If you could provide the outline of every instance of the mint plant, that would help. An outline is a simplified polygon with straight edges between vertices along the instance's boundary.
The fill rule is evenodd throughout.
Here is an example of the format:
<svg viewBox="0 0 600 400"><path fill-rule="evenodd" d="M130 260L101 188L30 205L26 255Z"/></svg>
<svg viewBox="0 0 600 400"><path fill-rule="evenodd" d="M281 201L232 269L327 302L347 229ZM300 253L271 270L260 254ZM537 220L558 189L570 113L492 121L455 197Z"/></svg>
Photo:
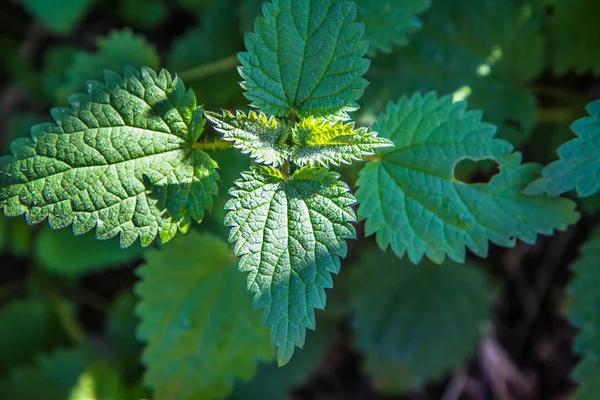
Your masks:
<svg viewBox="0 0 600 400"><path fill-rule="evenodd" d="M273 384L272 398L280 398L310 376L337 336L335 323L348 323L348 344L364 361L364 371L379 392L393 394L411 390L462 366L487 334L498 294L472 256L486 258L492 249L537 244L540 236L567 230L582 218L575 200L561 196L575 189L580 197L598 196L600 103L592 102L572 127L577 137L558 147L559 160L544 167L518 148L534 134L537 90L530 82L546 67L544 44L568 19L562 1L433 1L303 0L241 1L238 17L229 1L180 0L177 6L153 0L147 15L138 15L139 1L129 0L121 4L122 19L147 30L166 24L166 9L202 10L198 23L173 43L164 64L155 45L127 28L97 39L97 53L67 48L54 49L42 67L49 79L38 83L45 98L62 105L51 109L52 122L32 124L30 135L12 140L10 154L0 157L0 208L5 216L26 220L0 218L0 247L30 259L32 272L25 296L0 309L0 366L11 370L0 382L0 398L143 398L151 394L158 399L266 398L256 387ZM585 358L572 377L581 385L576 398L592 398L597 389L594 259L598 234L594 234L573 267L571 323L580 330L575 349ZM119 294L109 307L82 288L76 280L95 272L118 269L141 258L134 289ZM117 350L116 363L95 351L69 297L77 295L105 314L106 335ZM52 31L65 34L89 11L93 1L61 2L55 19L33 0L23 6ZM571 67L558 45L549 66L560 71ZM493 163L498 172L460 169L464 161ZM239 24L249 26L254 19L253 32L244 34L244 52L234 31ZM137 375L137 350L143 344L144 388ZM30 330L19 318L25 314L40 330ZM470 180L477 172L490 175L486 182ZM546 8L556 6L556 18L547 20ZM237 91L233 67L238 65L241 89ZM273 360L294 378L273 366L259 365ZM12 330L30 331L22 342ZM65 350L53 344L71 343Z"/></svg>

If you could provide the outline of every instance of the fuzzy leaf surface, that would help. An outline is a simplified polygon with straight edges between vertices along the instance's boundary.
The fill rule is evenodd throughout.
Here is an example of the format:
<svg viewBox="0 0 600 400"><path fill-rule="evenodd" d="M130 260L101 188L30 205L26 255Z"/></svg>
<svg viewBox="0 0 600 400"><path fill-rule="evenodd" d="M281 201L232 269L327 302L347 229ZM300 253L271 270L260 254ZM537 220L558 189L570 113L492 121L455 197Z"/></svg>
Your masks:
<svg viewBox="0 0 600 400"><path fill-rule="evenodd" d="M458 368L475 351L480 340L483 326L491 317L493 298L482 271L470 265L459 265L449 261L440 266L429 262L413 265L406 259L400 260L391 252L383 253L376 247L363 252L357 265L350 272L345 288L348 293L352 318L351 324L355 334L355 347L366 356L365 369L380 390L390 393L400 393L439 377L450 369ZM443 326L443 335L439 334Z"/></svg>
<svg viewBox="0 0 600 400"><path fill-rule="evenodd" d="M338 180L339 175L324 168L305 168L298 170L290 180L285 180L279 171L271 168L254 168L237 181L230 192L232 198L225 206L230 211L225 220L226 225L231 226L230 241L235 243L235 254L240 257L239 270L248 272L247 287L254 295L254 308L264 308L263 323L271 329L271 344L277 348L278 365L286 364L292 356L295 346L302 347L305 340L306 328L315 329L315 308L323 309L325 305L325 289L333 286L331 273L338 273L340 268L340 257L345 257L347 250L345 239L355 239L355 231L351 224L355 219L354 212L349 206L355 202L346 185Z"/></svg>
<svg viewBox="0 0 600 400"><path fill-rule="evenodd" d="M589 116L581 118L574 122L571 128L578 137L563 144L558 149L559 160L555 161L544 168L542 172L543 177L535 181L528 187L526 192L532 194L546 193L555 196L575 189L580 197L587 197L597 194L600 190L600 99L587 105Z"/></svg>
<svg viewBox="0 0 600 400"><path fill-rule="evenodd" d="M136 311L141 320L137 335L147 343L142 359L147 367L145 382L153 387L155 398L178 400L185 399L209 399L223 397L229 393L236 379L247 380L254 375L258 361L271 359L274 353L269 344L268 335L262 326L260 316L252 307L244 290L244 277L236 270L236 261L225 242L210 235L191 232L166 245L162 249L147 251L147 263L138 271L142 281L136 287L135 292L142 299Z"/></svg>
<svg viewBox="0 0 600 400"><path fill-rule="evenodd" d="M291 160L300 166L313 165L321 165L326 166L330 164L338 165L342 163L350 164L355 160L359 160L365 155L373 155L375 148L390 147L394 144L387 139L378 137L376 132L370 131L366 128L355 128L355 123L345 123L341 121L330 121L326 119L317 119L309 117L304 119L294 127L293 132L294 146Z"/></svg>
<svg viewBox="0 0 600 400"><path fill-rule="evenodd" d="M217 175L214 162L204 151L191 147L200 134L202 111L196 108L194 96L178 78L173 79L164 69L158 74L145 67L142 71L127 68L124 79L112 72L105 73L105 84L96 81L88 83L88 93L70 96L71 108L56 108L51 111L55 122L32 127L32 138L16 140L11 147L13 155L0 158L0 205L7 216L25 215L29 223L39 223L46 219L53 229L63 228L72 224L74 233L81 234L96 228L96 238L108 239L119 235L121 247L128 247L139 238L145 247L158 235L166 242L179 230L186 231L192 220L201 221L206 207L210 207L216 188Z"/></svg>
<svg viewBox="0 0 600 400"><path fill-rule="evenodd" d="M225 111L221 114L205 111L207 119L213 123L215 129L223 135L221 139L233 142L234 147L240 149L243 153L247 153L259 163L268 164L275 166L282 166L287 157L289 152L286 140L290 133L290 128L285 124L280 122L274 117L269 117L262 112L258 113L251 111L247 114L241 111L236 111L235 115L228 111Z"/></svg>
<svg viewBox="0 0 600 400"><path fill-rule="evenodd" d="M431 4L431 0L407 0L403 1L391 0L381 0L377 1L367 0L356 0L358 14L357 19L365 25L365 32L364 39L369 42L369 54L373 56L378 49L384 52L390 52L393 45L407 45L409 35L420 29L422 24L417 15L423 12L429 8Z"/></svg>
<svg viewBox="0 0 600 400"><path fill-rule="evenodd" d="M275 0L263 4L263 16L256 19L255 32L246 35L245 40L247 51L238 55L241 63L240 74L244 80L245 96L251 101L251 105L270 115L283 116L290 114L304 116L325 116L356 107L355 103L362 94L368 82L362 77L369 65L369 61L361 57L367 52L368 43L362 40L363 26L354 22L356 11L355 3L345 0L323 0L317 1L295 0Z"/></svg>
<svg viewBox="0 0 600 400"><path fill-rule="evenodd" d="M551 235L556 229L563 230L578 220L579 216L570 200L543 196L533 197L521 194L522 189L533 180L540 171L538 164L521 164L521 153L511 153L512 147L508 142L494 138L496 127L481 121L481 112L467 111L465 102L453 102L450 96L439 98L434 92L425 95L417 94L389 104L386 112L380 116L374 130L395 143L395 148L376 150L381 161L368 163L360 174L356 196L360 204L359 217L366 219L365 235L377 234L377 243L383 250L390 246L400 258L407 252L411 261L418 263L424 255L440 264L446 255L458 262L464 262L466 246L480 257L486 257L490 241L500 246L513 247L518 239L531 244L536 242L538 233ZM457 164L463 159L495 161L501 171L488 183L467 184L455 178L454 171Z"/></svg>
<svg viewBox="0 0 600 400"><path fill-rule="evenodd" d="M600 376L600 335L600 311L597 306L600 299L600 271L598 267L600 263L600 230L596 229L588 240L582 247L580 256L573 264L571 268L574 274L574 278L568 286L568 291L571 297L571 303L569 320L571 324L579 330L574 342L574 351L583 357L582 361L575 369L573 373L573 379L580 385L571 398L579 400L595 398L598 391L597 383Z"/></svg>

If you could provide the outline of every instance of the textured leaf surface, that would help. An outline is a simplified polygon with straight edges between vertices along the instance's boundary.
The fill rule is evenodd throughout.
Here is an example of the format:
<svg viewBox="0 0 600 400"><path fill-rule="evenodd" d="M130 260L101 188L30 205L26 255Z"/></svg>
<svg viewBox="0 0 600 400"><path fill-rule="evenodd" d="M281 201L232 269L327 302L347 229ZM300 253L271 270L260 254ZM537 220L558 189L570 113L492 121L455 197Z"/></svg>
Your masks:
<svg viewBox="0 0 600 400"><path fill-rule="evenodd" d="M57 324L47 302L40 298L32 297L24 299L18 299L3 305L0 311L0 355L0 360L4 368L11 368L28 363L34 360L35 355L49 347L58 336Z"/></svg>
<svg viewBox="0 0 600 400"><path fill-rule="evenodd" d="M532 183L527 189L527 193L535 194L546 193L556 196L576 189L579 197L588 197L594 195L600 191L600 100L588 104L587 109L590 116L575 121L571 128L578 138L570 140L559 147L558 152L560 159L546 166L542 171L543 177Z"/></svg>
<svg viewBox="0 0 600 400"><path fill-rule="evenodd" d="M8 235L8 224L6 218L2 215L0 215L0 253L2 252L10 241Z"/></svg>
<svg viewBox="0 0 600 400"><path fill-rule="evenodd" d="M308 117L295 126L293 130L293 137L295 145L293 149L292 161L301 166L312 165L321 165L326 166L330 164L338 165L342 163L350 164L353 160L359 160L365 155L373 155L375 148L390 147L394 144L387 139L377 137L377 132L371 132L366 128L355 128L355 123L345 123L341 121L330 121L326 119L316 119L312 117Z"/></svg>
<svg viewBox="0 0 600 400"><path fill-rule="evenodd" d="M62 103L69 94L85 90L85 83L91 80L103 80L103 74L105 70L122 71L128 66L140 67L145 66L156 70L160 66L159 57L154 46L146 41L143 36L134 34L130 29L112 30L108 36L99 38L97 42L97 52L93 53L80 52L74 56L72 63L67 71L67 79L65 84L57 93L56 100Z"/></svg>
<svg viewBox="0 0 600 400"><path fill-rule="evenodd" d="M381 0L377 1L367 0L356 0L357 9L358 13L357 20L365 24L365 32L364 39L369 42L369 53L374 55L376 50L381 50L385 52L390 52L393 45L406 45L408 42L408 36L421 28L421 22L417 16L431 6L431 0Z"/></svg>
<svg viewBox="0 0 600 400"><path fill-rule="evenodd" d="M494 138L495 126L481 122L481 112L467 111L465 102L453 103L450 96L439 98L433 92L424 96L417 94L410 98L404 96L396 103L390 103L385 114L381 115L374 129L395 143L396 148L377 150L381 162L369 162L360 174L356 196L360 204L359 217L366 219L365 234L370 235L376 233L379 246L384 249L390 246L399 257L406 253L415 264L425 255L440 264L447 254L451 259L461 262L465 260L465 246L481 257L487 256L489 241L501 246L513 247L518 239L531 244L536 242L538 233L552 234L555 229L563 230L579 219L571 200L543 196L535 197L526 196L520 192L539 174L540 166L536 164L521 164L521 153L511 153L513 147L507 142ZM499 164L500 171L489 183L467 184L454 178L454 168L463 159L481 160L489 159Z"/></svg>
<svg viewBox="0 0 600 400"><path fill-rule="evenodd" d="M403 93L435 91L448 94L457 92L457 96L467 96L471 107L483 110L488 121L498 126L500 135L516 144L528 138L535 123L536 99L526 84L544 69L544 39L536 25L524 17L521 8L509 1L485 0L437 0L423 16L423 29L412 38L409 46L397 49L392 55L381 55L375 59L366 77L371 82L361 102L364 109L370 109L377 113L383 111L387 102L396 100Z"/></svg>
<svg viewBox="0 0 600 400"><path fill-rule="evenodd" d="M247 114L240 111L236 111L235 115L228 111L223 111L222 115L207 111L205 113L207 118L213 123L216 130L223 134L222 139L233 142L235 148L239 148L243 153L247 153L259 163L270 164L274 165L275 167L283 165L289 153L289 151L286 140L290 133L290 129L288 125L280 122L274 117L269 117L262 112L258 113L251 111Z"/></svg>
<svg viewBox="0 0 600 400"><path fill-rule="evenodd" d="M274 0L274 2L264 2L263 17L256 18L255 33L247 33L245 42L248 51L238 55L242 65L240 72L244 80L245 96L252 101L251 105L271 115L284 116L290 114L322 116L336 113L342 110L355 107L355 102L361 95L367 83L362 77L369 65L368 60L362 58L368 47L367 42L361 41L363 26L354 22L356 11L354 3L344 0L324 0L316 1L294 0Z"/></svg>
<svg viewBox="0 0 600 400"><path fill-rule="evenodd" d="M162 399L198 399L224 397L231 389L235 379L247 380L255 373L257 361L270 359L273 355L266 332L261 325L260 315L254 311L244 290L243 276L236 269L236 260L229 251L226 243L212 236L192 233L181 237L159 250L150 250L147 254L147 264L138 270L142 281L136 286L136 293L142 300L136 311L142 320L137 335L148 343L142 358L147 367L145 382L153 387L155 397Z"/></svg>
<svg viewBox="0 0 600 400"><path fill-rule="evenodd" d="M247 287L254 295L255 308L264 308L263 323L271 329L271 344L277 348L277 359L280 366L287 363L293 354L295 346L302 347L305 340L306 328L315 329L315 308L323 309L325 305L325 288L332 288L332 273L338 273L340 268L340 257L345 257L347 250L345 239L355 238L355 232L350 222L355 220L354 212L349 206L355 202L346 185L338 180L339 175L325 169L305 168L296 172L291 180L285 180L279 171L269 168L257 168L245 173L230 192L233 198L225 205L230 212L224 222L231 227L230 241L235 243L235 254L242 257L238 266L242 272L249 272Z"/></svg>
<svg viewBox="0 0 600 400"><path fill-rule="evenodd" d="M581 250L581 254L571 267L575 276L568 289L571 296L570 319L571 324L579 330L574 342L575 351L583 357L583 361L576 367L573 373L573 378L580 386L576 391L572 398L579 400L584 400L596 398L598 393L598 379L600 379L600 311L597 306L600 299L600 230L596 229Z"/></svg>
<svg viewBox="0 0 600 400"><path fill-rule="evenodd" d="M200 134L199 129L202 110L196 109L194 94L185 90L182 81L163 70L159 75L144 67L141 71L127 69L124 80L114 73L106 73L106 84L91 82L88 86L88 95L81 94L70 97L71 108L58 108L51 110L55 122L32 127L32 139L22 139L12 144L13 156L0 157L0 204L6 215L15 216L25 213L28 223L38 223L48 218L49 225L56 229L73 224L73 231L79 235L95 228L98 239L108 239L119 235L121 247L129 247L139 236L143 245L148 245L159 234L163 242L172 238L178 229L186 231L192 219L201 221L205 208L210 206L215 192L217 175L214 162L205 152L191 147Z"/></svg>
<svg viewBox="0 0 600 400"><path fill-rule="evenodd" d="M416 266L405 260L399 260L391 252L383 253L377 249L371 249L362 253L358 265L350 271L346 287L352 313L352 325L355 335L355 346L366 358L365 368L379 389L385 392L402 392L439 377L450 369L458 368L477 347L484 325L491 317L493 297L486 282L485 274L475 267L447 262L440 266L427 261Z"/></svg>
<svg viewBox="0 0 600 400"><path fill-rule="evenodd" d="M334 326L329 320L318 318L319 329L307 332L306 344L302 350L297 352L289 364L282 368L278 367L276 363L264 364L260 365L255 377L250 382L238 382L233 392L229 398L231 400L278 400L290 398L293 394L292 390L307 382L323 362L328 351L334 342L335 336Z"/></svg>
<svg viewBox="0 0 600 400"><path fill-rule="evenodd" d="M79 236L74 236L68 229L56 230L46 228L39 232L34 243L36 259L41 265L49 271L59 275L74 277L79 277L92 272L126 265L140 258L143 248L139 246L132 246L126 249L121 249L116 239L105 241L98 241L92 232Z"/></svg>
<svg viewBox="0 0 600 400"><path fill-rule="evenodd" d="M54 32L59 33L67 33L72 30L77 23L82 19L86 12L96 0L62 0L58 1L36 0L23 0L23 4L29 13L43 24Z"/></svg>

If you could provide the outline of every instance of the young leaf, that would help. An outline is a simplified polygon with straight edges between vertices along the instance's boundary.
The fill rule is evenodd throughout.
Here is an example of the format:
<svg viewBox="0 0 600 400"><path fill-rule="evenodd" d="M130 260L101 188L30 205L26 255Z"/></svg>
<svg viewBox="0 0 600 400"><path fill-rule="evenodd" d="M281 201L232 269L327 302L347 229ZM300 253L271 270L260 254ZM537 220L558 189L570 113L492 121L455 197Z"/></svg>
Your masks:
<svg viewBox="0 0 600 400"><path fill-rule="evenodd" d="M134 34L130 29L112 30L108 36L97 39L97 53L91 53L81 52L75 55L72 63L66 72L67 76L66 82L62 88L57 91L57 101L62 103L67 95L85 90L86 81L95 80L103 80L105 70L122 71L128 66L140 67L145 66L157 70L160 63L158 54L154 46L146 41L143 36Z"/></svg>
<svg viewBox="0 0 600 400"><path fill-rule="evenodd" d="M522 9L510 1L486 0L437 0L423 17L423 30L413 37L409 46L397 49L393 54L377 56L366 76L370 83L361 102L364 108L371 109L376 113L382 112L388 101L397 99L400 93L435 91L442 93L455 93L458 98L467 98L471 106L484 111L487 120L500 127L499 134L515 143L520 143L529 136L535 124L536 99L527 83L541 73L544 67L544 38L535 24L523 16Z"/></svg>
<svg viewBox="0 0 600 400"><path fill-rule="evenodd" d="M399 393L423 384L431 379L440 378L444 372L459 367L476 348L479 342L484 324L490 320L494 297L487 286L485 274L475 267L447 262L441 266L428 262L415 266L405 260L399 260L390 252L384 254L376 248L362 253L359 263L350 273L346 287L352 313L352 326L355 333L355 346L366 358L365 368L379 389L385 392Z"/></svg>
<svg viewBox="0 0 600 400"><path fill-rule="evenodd" d="M286 140L290 133L290 129L288 125L280 122L274 117L268 117L263 112L258 113L251 111L247 114L241 111L236 111L235 115L228 111L223 111L222 115L215 113L206 111L205 114L208 120L214 124L216 130L223 134L222 139L233 142L235 147L240 149L243 153L247 153L259 163L270 164L274 165L275 167L283 165L289 153L289 151Z"/></svg>
<svg viewBox="0 0 600 400"><path fill-rule="evenodd" d="M293 139L295 144L291 158L293 162L301 166L312 165L320 165L327 166L331 163L337 165L344 163L350 164L355 160L359 160L365 155L373 155L375 148L390 147L394 144L387 139L377 137L377 132L371 132L366 128L355 129L354 122L346 123L339 121L330 121L326 119L317 119L310 117L304 119L293 128Z"/></svg>
<svg viewBox="0 0 600 400"><path fill-rule="evenodd" d="M438 98L434 92L424 96L416 94L410 98L405 96L396 103L390 103L385 114L381 115L374 129L395 143L396 148L378 150L380 161L368 163L360 174L356 196L360 204L359 217L366 219L365 234L370 235L376 233L379 246L384 250L389 245L400 258L407 252L411 261L418 263L424 255L440 264L447 255L455 261L463 262L465 258L465 246L481 257L487 256L489 241L501 246L512 247L518 238L529 244L536 243L537 233L552 234L555 229L563 230L579 219L573 201L561 198L531 197L521 194L522 189L535 178L541 167L536 164L521 164L521 153L511 153L513 147L507 142L494 138L495 126L481 122L481 112L467 111L465 102L453 103L450 96ZM500 171L489 183L467 184L455 179L454 168L463 159L481 160L488 159L499 163Z"/></svg>
<svg viewBox="0 0 600 400"><path fill-rule="evenodd" d="M410 0L406 1L388 0L380 0L376 1L368 0L356 0L358 15L357 20L365 24L365 32L364 39L369 42L369 54L374 55L378 49L384 52L390 52L393 45L406 45L408 42L408 36L421 28L421 22L416 15L425 11L431 4L431 0Z"/></svg>
<svg viewBox="0 0 600 400"><path fill-rule="evenodd" d="M323 309L325 305L325 288L332 288L331 273L338 273L340 268L340 257L345 257L347 250L345 239L353 239L356 233L350 222L355 220L354 212L349 206L355 202L346 185L338 180L339 175L324 168L319 169L306 167L297 171L291 179L285 179L279 171L271 168L255 168L243 175L230 192L232 199L225 205L230 212L225 219L226 225L231 226L230 241L235 243L235 254L242 257L238 266L242 272L249 272L247 287L254 295L254 307L264 308L263 323L271 329L271 344L277 348L278 365L284 365L289 361L294 351L294 346L302 347L305 340L306 328L315 329L315 308Z"/></svg>
<svg viewBox="0 0 600 400"><path fill-rule="evenodd" d="M13 156L0 157L0 206L8 216L26 215L28 223L38 223L48 218L49 225L56 230L72 224L74 233L82 234L96 227L96 238L108 239L119 235L121 247L128 247L139 237L143 246L150 244L158 233L163 241L171 239L179 229L186 232L192 219L201 221L205 207L210 207L216 189L216 165L207 154L192 146L200 134L198 128L202 110L196 108L194 96L178 78L173 79L165 69L158 74L146 67L140 71L127 68L123 79L111 71L105 74L106 85L96 81L88 83L88 95L80 94L69 97L72 108L54 108L51 113L56 122L34 126L31 139L20 139L12 144Z"/></svg>
<svg viewBox="0 0 600 400"><path fill-rule="evenodd" d="M600 99L587 105L587 111L591 115L575 121L571 127L578 137L567 142L558 148L558 154L560 159L546 166L542 171L543 177L537 180L527 187L526 193L534 195L544 193L555 196L575 189L580 197L588 197L594 195L600 191Z"/></svg>
<svg viewBox="0 0 600 400"><path fill-rule="evenodd" d="M257 107L266 113L277 116L297 115L304 116L325 116L356 107L355 101L361 96L368 82L362 78L370 63L362 57L368 49L368 43L360 40L363 33L362 25L354 23L356 9L353 2L344 0L307 1L303 0L275 0L263 4L264 17L258 17L255 24L255 33L246 34L247 52L238 54L241 64L240 73L244 80L245 96Z"/></svg>
<svg viewBox="0 0 600 400"><path fill-rule="evenodd" d="M141 320L138 330L138 336L148 343L142 359L148 368L144 381L153 387L155 397L163 399L210 399L225 396L231 389L236 378L247 380L255 373L257 361L271 359L273 355L265 332L261 325L260 316L252 308L243 289L243 276L237 272L235 259L224 242L212 236L191 233L157 250L147 251L147 263L138 271L142 281L136 287L136 294L142 299L136 311Z"/></svg>
<svg viewBox="0 0 600 400"><path fill-rule="evenodd" d="M68 230L54 230L46 228L39 232L34 243L35 255L37 260L46 270L59 275L69 277L79 277L92 272L122 266L140 259L143 248L139 246L132 246L126 249L120 249L117 239L105 241L96 240L92 231L80 236L75 236Z"/></svg>
<svg viewBox="0 0 600 400"><path fill-rule="evenodd" d="M575 351L583 357L583 361L578 365L573 373L573 378L580 386L572 397L573 399L580 400L596 398L598 393L598 379L600 379L600 366L598 362L600 355L600 311L597 306L600 300L600 276L598 268L600 264L600 230L597 229L588 241L582 248L580 258L573 264L572 269L575 276L568 289L571 297L570 323L580 330L575 340Z"/></svg>
<svg viewBox="0 0 600 400"><path fill-rule="evenodd" d="M34 0L23 0L23 5L32 16L54 32L61 34L69 33L72 29L91 7L95 0L62 0L58 1Z"/></svg>

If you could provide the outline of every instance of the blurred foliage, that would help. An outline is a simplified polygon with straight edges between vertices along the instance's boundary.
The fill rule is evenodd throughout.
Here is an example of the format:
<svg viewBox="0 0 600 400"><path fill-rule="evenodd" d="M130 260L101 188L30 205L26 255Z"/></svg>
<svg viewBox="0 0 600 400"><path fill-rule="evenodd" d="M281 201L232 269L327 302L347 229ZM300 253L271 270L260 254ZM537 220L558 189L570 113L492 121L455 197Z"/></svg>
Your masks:
<svg viewBox="0 0 600 400"><path fill-rule="evenodd" d="M371 82L359 102L362 108L353 115L363 125L372 125L387 102L410 92L431 90L469 101L469 109L482 109L485 121L499 125L499 135L523 150L526 160L546 164L556 160L559 145L575 137L569 126L585 114L584 105L599 97L600 50L597 0L408 0L404 2L357 0L359 21L364 22L372 66L365 77ZM66 105L69 94L85 91L88 80L102 80L105 68L122 73L126 65L166 68L179 75L196 94L198 102L217 112L223 108L248 109L239 84L237 52L244 50L244 33L253 30L262 0L11 0L0 4L0 82L0 144L7 154L9 141L27 136L32 125L49 120L48 108ZM144 255L140 246L119 250L116 240L96 241L92 233L74 237L68 228L56 232L45 226L30 227L22 218L0 220L0 400L140 399L153 397L151 390L144 386L143 340L159 340L145 332L136 337L138 297L133 293L134 269ZM487 285L484 268L447 262L440 267L427 263L416 266L375 249L370 238L354 242L344 268L350 272L336 281L327 313L317 313L317 331L308 333L305 346L284 369L272 363L256 363L256 374L250 368L219 383L218 397L236 399L284 399L324 370L325 361L340 369L329 357L341 341L359 354L374 391L396 394L423 385L461 367L475 351L483 328L489 321L494 298ZM597 238L595 234L574 267L572 323L581 330L575 349L587 356L574 373L575 382L585 384L576 398L596 399L599 366L597 356ZM226 251L224 243L215 238L197 245L190 243L178 255L176 242L148 251L149 263L164 270L163 279L145 288L167 298L189 295L170 291L169 279L189 280L186 273L199 274L215 260L205 254L195 254L209 243ZM179 344L175 322L161 336L166 345L145 357L184 358L191 371L209 371L211 364L199 350L222 354L226 336L209 333L235 324L236 313L231 311L226 320L205 315L205 341L198 335L191 338L195 352ZM210 234L225 240L230 230L222 224L229 187L253 161L228 148L213 153L220 167L219 194L203 223L191 227L194 237ZM196 317L207 314L216 301L252 301L240 291L215 285L231 277L243 288L243 274L230 270L216 271L189 309ZM249 339L255 324L236 328L245 349L228 348L231 369L249 349L266 361L268 347ZM214 377L199 372L193 385L200 399L213 389ZM493 168L470 165L460 178L490 178ZM593 217L600 209L599 195L579 201L584 212ZM357 166L338 168L348 182L356 182ZM179 275L174 262L184 259L189 271ZM166 311L169 305L158 301L151 306ZM188 370L174 362L168 372ZM170 390L173 381L160 383ZM168 381L167 373L154 379Z"/></svg>

